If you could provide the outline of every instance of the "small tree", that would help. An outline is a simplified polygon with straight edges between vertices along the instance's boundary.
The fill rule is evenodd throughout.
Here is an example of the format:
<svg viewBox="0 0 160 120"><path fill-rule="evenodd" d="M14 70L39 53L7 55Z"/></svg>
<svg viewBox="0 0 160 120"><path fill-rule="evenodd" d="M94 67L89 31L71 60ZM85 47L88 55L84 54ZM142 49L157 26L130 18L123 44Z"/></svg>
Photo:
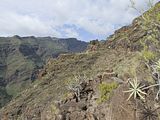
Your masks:
<svg viewBox="0 0 160 120"><path fill-rule="evenodd" d="M77 102L80 101L81 92L83 89L82 83L86 82L87 80L87 79L86 75L76 75L78 76L74 76L74 80L69 82L67 85L67 89L73 92L74 92L76 99Z"/></svg>

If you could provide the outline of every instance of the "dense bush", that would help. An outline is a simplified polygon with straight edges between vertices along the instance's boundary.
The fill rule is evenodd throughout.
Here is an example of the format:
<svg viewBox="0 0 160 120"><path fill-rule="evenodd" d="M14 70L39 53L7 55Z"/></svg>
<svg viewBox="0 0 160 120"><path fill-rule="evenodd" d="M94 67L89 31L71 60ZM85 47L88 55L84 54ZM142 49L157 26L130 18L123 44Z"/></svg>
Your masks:
<svg viewBox="0 0 160 120"><path fill-rule="evenodd" d="M101 83L98 88L99 88L100 94L100 98L98 99L98 103L101 103L109 99L113 90L117 88L118 84L114 82L110 83Z"/></svg>

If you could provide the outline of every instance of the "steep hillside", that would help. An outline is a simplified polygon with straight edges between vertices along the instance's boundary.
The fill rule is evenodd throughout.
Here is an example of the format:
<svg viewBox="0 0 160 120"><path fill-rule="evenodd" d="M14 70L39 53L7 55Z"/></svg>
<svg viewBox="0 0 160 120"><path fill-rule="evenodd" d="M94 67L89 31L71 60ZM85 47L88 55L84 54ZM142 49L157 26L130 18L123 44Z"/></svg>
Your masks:
<svg viewBox="0 0 160 120"><path fill-rule="evenodd" d="M129 26L124 27L116 31L114 35L110 36L107 41L104 42L92 41L86 52L73 54L65 54L61 55L57 58L49 60L47 64L39 74L39 79L30 86L30 88L22 92L6 106L0 110L0 118L6 120L31 120L35 119L40 120L147 120L149 119L160 120L160 101L159 103L160 79L159 77L160 73L160 9L160 3L157 3L155 6L138 18L134 20L132 24Z"/></svg>
<svg viewBox="0 0 160 120"><path fill-rule="evenodd" d="M2 88L2 92L4 93L3 91L8 94L3 94L3 96L7 95L6 96L7 98L13 96L14 98L18 92L22 90L26 87L37 78L38 70L42 68L48 58L56 57L61 53L69 53L80 52L86 49L87 45L87 43L78 40L74 38L62 39L47 37L39 37L37 38L32 36L30 37L23 37L15 36L13 37L1 37L0 40L0 88ZM74 42L72 46L71 42ZM2 103L0 102L3 106L4 102ZM73 45L76 46L77 47L73 47ZM5 97L2 98L6 99Z"/></svg>

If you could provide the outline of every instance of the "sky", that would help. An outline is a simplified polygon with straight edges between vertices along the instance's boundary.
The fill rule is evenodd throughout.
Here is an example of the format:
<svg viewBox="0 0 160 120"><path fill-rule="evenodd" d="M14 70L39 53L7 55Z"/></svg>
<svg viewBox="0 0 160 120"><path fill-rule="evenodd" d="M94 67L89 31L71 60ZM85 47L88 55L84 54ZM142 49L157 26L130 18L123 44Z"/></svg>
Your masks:
<svg viewBox="0 0 160 120"><path fill-rule="evenodd" d="M62 38L74 37L80 40L88 41L95 39L106 39L109 35L113 34L115 30L123 26L131 23L133 19L139 15L137 12L130 7L130 0L0 0L0 36L11 36L15 35L24 36L39 36L41 37L46 36L50 36ZM136 6L141 9L143 8L147 9L146 4L146 0L135 0ZM159 0L155 0L156 3Z"/></svg>

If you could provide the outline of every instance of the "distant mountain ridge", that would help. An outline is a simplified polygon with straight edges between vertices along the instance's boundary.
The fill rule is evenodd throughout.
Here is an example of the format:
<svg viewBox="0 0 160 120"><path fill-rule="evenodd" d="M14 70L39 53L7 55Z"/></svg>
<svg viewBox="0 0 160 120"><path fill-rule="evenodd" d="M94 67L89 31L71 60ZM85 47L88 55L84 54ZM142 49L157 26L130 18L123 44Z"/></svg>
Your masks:
<svg viewBox="0 0 160 120"><path fill-rule="evenodd" d="M4 93L3 96L0 95L2 102L0 101L1 106L5 105L5 101L7 101L12 97L10 96L14 96L20 91L27 87L31 82L35 80L37 76L36 75L38 71L38 69L42 68L45 63L47 59L55 57L62 53L70 53L81 52L85 50L87 46L87 43L76 39L76 38L66 38L45 37L33 37L35 36L21 37L17 35L16 35L12 37L0 37L0 93L1 91Z"/></svg>

